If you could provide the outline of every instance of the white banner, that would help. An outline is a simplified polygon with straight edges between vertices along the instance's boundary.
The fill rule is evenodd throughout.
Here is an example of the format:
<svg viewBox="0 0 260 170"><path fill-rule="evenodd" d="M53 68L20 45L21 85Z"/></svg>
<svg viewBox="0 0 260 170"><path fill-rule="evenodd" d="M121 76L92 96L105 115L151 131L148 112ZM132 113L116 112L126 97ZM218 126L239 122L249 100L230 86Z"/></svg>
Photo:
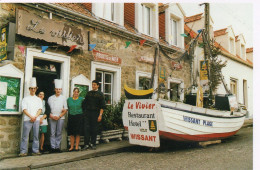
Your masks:
<svg viewBox="0 0 260 170"><path fill-rule="evenodd" d="M160 146L158 119L157 120L158 106L156 100L150 99L140 99L138 100L126 100L124 105L123 114L123 122L125 127L128 127L129 139L130 144L134 144L139 145L153 147L158 147Z"/></svg>

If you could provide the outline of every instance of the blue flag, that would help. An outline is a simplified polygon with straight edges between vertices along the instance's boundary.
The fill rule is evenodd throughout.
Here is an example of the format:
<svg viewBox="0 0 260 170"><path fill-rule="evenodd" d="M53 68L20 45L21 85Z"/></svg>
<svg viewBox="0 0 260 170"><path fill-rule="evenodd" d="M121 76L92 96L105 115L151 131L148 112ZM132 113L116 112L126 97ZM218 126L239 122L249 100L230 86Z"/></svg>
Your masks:
<svg viewBox="0 0 260 170"><path fill-rule="evenodd" d="M198 32L199 33L203 30L201 29L196 31Z"/></svg>
<svg viewBox="0 0 260 170"><path fill-rule="evenodd" d="M96 44L89 44L90 49L88 50L91 51L96 47Z"/></svg>
<svg viewBox="0 0 260 170"><path fill-rule="evenodd" d="M41 52L44 53L48 48L48 46L41 46L42 50Z"/></svg>

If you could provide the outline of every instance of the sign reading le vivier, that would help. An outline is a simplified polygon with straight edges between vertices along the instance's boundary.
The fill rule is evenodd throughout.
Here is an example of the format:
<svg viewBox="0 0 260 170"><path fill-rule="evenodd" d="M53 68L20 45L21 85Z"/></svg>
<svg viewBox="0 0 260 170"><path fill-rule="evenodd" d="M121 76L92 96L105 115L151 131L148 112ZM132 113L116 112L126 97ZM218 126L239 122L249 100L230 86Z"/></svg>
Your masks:
<svg viewBox="0 0 260 170"><path fill-rule="evenodd" d="M133 144L152 147L159 147L160 145L159 133L158 124L157 114L158 112L158 105L157 105L155 100L151 99L143 99L141 100L126 100L124 105L123 112L123 122L125 127L128 127L129 137L129 141L132 145Z"/></svg>
<svg viewBox="0 0 260 170"><path fill-rule="evenodd" d="M86 43L87 41L87 31L84 30L70 25L69 23L61 22L63 23L57 22L53 21L55 20L43 18L32 13L22 10L17 10L16 28L17 34L36 39L40 39L44 40L48 42L53 42L64 46L68 46L77 45L77 48L82 48L83 50L87 50L88 46Z"/></svg>

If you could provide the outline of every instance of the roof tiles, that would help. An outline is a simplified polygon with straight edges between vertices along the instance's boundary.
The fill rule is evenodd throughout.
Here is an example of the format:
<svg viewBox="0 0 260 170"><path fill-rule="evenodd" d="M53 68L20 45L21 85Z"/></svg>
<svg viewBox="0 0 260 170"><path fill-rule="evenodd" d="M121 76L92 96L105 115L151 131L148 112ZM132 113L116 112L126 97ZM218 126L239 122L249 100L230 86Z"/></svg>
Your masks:
<svg viewBox="0 0 260 170"><path fill-rule="evenodd" d="M185 18L184 22L187 23L196 21L201 19L202 18L202 14L204 13L199 13L201 14L197 14L189 17L185 17Z"/></svg>
<svg viewBox="0 0 260 170"><path fill-rule="evenodd" d="M221 35L225 35L227 32L226 33L227 28L223 28L225 29L222 29L214 31L214 37L221 36Z"/></svg>

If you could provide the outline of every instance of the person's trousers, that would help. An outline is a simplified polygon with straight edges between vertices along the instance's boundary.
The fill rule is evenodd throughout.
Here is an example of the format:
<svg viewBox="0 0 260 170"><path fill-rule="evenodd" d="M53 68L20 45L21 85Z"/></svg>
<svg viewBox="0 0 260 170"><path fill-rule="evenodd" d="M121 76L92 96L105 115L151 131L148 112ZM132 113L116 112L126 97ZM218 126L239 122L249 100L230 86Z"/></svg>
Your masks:
<svg viewBox="0 0 260 170"><path fill-rule="evenodd" d="M39 129L40 121L38 120L34 122L26 121L23 122L23 131L22 138L20 146L20 153L28 153L28 144L29 134L32 128L33 128L33 135L32 152L34 153L38 153L39 151Z"/></svg>
<svg viewBox="0 0 260 170"><path fill-rule="evenodd" d="M60 146L62 138L62 132L64 121L66 119L61 119L57 120L49 119L50 131L50 140L51 148L54 149L60 149Z"/></svg>
<svg viewBox="0 0 260 170"><path fill-rule="evenodd" d="M96 141L98 130L98 121L99 111L87 111L87 114L84 114L84 145L88 145L90 144L90 140L91 138L91 143L92 145L96 145Z"/></svg>

